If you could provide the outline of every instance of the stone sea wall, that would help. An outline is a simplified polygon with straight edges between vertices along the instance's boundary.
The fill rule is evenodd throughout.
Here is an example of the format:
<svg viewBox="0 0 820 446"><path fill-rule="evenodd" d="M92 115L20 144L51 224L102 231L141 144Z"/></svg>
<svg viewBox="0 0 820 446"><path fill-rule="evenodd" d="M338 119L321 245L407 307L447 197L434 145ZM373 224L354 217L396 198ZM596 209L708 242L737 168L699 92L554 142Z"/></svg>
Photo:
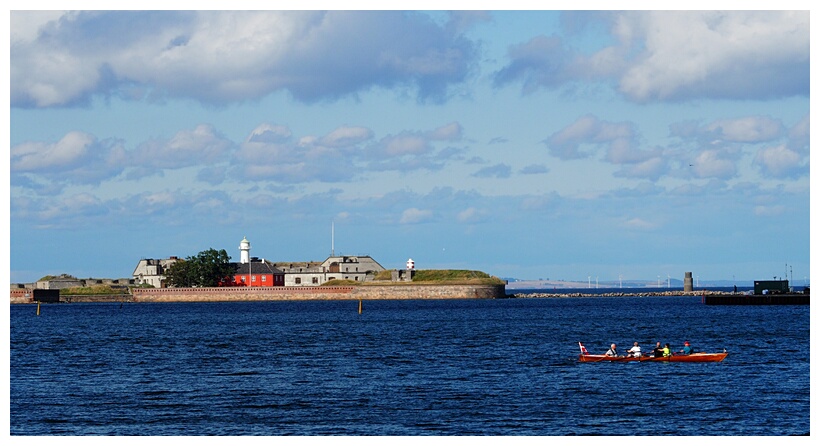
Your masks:
<svg viewBox="0 0 820 446"><path fill-rule="evenodd" d="M60 295L60 302L202 302L237 301L306 300L350 300L399 299L443 299L506 298L505 287L501 285L421 285L407 284L405 285L313 287L242 287L226 288L222 287L206 288L133 288L131 294L103 295ZM10 298L10 304L20 304L35 303L32 290L12 290Z"/></svg>
<svg viewBox="0 0 820 446"><path fill-rule="evenodd" d="M132 302L182 302L239 301L295 300L352 299L351 294L355 287L313 287L309 288L281 287L214 287L212 288L136 288L132 290Z"/></svg>
<svg viewBox="0 0 820 446"><path fill-rule="evenodd" d="M384 285L386 286L324 287L289 287L185 288L163 289L133 289L132 302L196 302L219 301L257 301L280 300L345 300L404 299L461 299L484 298L506 298L504 285Z"/></svg>

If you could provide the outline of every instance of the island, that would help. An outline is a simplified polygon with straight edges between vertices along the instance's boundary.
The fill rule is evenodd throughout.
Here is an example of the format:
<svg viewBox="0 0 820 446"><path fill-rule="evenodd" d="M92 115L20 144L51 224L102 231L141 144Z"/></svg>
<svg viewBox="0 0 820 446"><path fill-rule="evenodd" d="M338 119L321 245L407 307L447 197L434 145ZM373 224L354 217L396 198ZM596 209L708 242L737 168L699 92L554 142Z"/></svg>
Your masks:
<svg viewBox="0 0 820 446"><path fill-rule="evenodd" d="M379 273L370 281L333 280L318 286L276 286L272 287L252 286L178 287L159 288L143 286L98 286L95 290L88 287L77 287L60 290L40 290L34 289L12 290L10 303L63 302L68 303L83 302L187 302L313 300L437 299L491 299L507 297L505 288L506 282L481 271L465 270L387 270Z"/></svg>

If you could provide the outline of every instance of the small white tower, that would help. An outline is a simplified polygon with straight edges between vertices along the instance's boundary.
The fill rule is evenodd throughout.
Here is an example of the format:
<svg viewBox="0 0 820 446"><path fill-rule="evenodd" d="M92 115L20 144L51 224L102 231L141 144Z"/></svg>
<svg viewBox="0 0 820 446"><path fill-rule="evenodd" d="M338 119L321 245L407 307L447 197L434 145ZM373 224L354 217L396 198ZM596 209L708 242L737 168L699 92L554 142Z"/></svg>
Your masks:
<svg viewBox="0 0 820 446"><path fill-rule="evenodd" d="M406 265L406 269L409 270L414 270L415 264L411 257L407 262Z"/></svg>
<svg viewBox="0 0 820 446"><path fill-rule="evenodd" d="M250 248L250 243L244 236L243 239L240 243L239 250L240 248L240 263L245 264L250 262L250 258L249 254Z"/></svg>

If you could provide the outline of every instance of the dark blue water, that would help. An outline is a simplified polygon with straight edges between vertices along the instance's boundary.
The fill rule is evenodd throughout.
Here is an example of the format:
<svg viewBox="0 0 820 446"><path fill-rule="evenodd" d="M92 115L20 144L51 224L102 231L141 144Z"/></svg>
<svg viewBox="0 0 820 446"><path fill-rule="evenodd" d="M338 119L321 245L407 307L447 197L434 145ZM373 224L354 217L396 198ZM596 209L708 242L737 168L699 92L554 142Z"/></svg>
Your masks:
<svg viewBox="0 0 820 446"><path fill-rule="evenodd" d="M164 304L43 304L40 317L32 305L10 306L10 435L761 435L807 434L810 430L809 306L704 306L699 297L619 298L463 300L451 301L366 301L361 315L356 301ZM579 340L593 353L603 353L612 341L624 347L638 340L646 349L657 340L679 346L686 339L702 351L730 351L723 363L577 363Z"/></svg>

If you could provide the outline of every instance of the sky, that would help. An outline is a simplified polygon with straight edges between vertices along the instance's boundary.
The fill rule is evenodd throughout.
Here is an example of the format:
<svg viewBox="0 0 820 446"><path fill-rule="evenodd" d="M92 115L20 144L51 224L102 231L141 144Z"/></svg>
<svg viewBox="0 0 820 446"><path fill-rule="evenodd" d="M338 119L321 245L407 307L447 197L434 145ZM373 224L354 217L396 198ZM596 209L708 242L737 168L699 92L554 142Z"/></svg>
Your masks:
<svg viewBox="0 0 820 446"><path fill-rule="evenodd" d="M402 268L410 257L419 269L474 269L503 278L596 281L681 279L689 270L700 280L757 280L787 277L800 286L810 277L810 62L809 11L505 10L367 10L187 11L13 10L9 22L9 269L11 283L32 282L46 275L129 278L141 258L189 257L209 248L224 249L237 262L243 236L251 242L251 255L273 261L324 260L329 254L370 255L387 269Z"/></svg>

